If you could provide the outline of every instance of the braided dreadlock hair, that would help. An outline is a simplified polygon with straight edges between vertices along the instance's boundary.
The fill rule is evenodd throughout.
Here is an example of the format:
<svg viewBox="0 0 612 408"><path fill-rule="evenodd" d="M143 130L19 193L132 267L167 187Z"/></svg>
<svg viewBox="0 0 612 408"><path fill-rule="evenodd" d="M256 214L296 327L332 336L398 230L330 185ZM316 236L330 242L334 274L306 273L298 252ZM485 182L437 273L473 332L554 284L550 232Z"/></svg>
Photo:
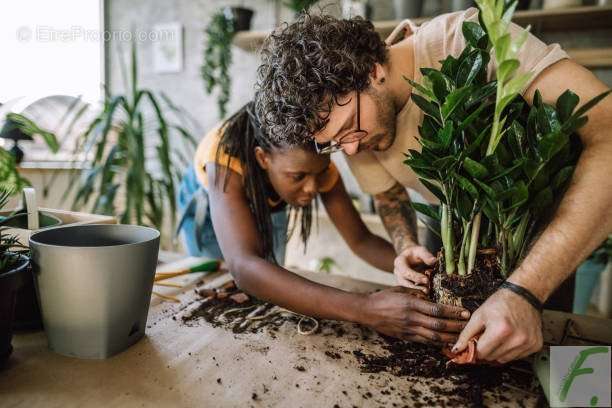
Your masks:
<svg viewBox="0 0 612 408"><path fill-rule="evenodd" d="M224 151L229 157L226 167L229 167L232 158L239 160L243 168L243 180L250 209L255 218L262 245L263 257L277 264L273 249L273 230L271 214L272 214L268 199L278 199L278 196L270 184L266 173L259 165L255 156L255 148L260 147L265 151L269 153L276 149L300 148L314 151L312 143L300 145L286 145L281 141L273 141L264 134L255 113L254 103L250 101L224 122L221 128L221 136L217 150L215 162L221 164L220 157ZM313 207L311 203L305 207L289 207L289 230L286 240L290 238L300 220L300 235L305 247L311 231ZM223 191L225 191L231 172L226 172L223 182ZM217 175L214 184L218 185L219 180ZM315 200L315 212L317 209L317 201ZM280 210L284 212L284 206Z"/></svg>

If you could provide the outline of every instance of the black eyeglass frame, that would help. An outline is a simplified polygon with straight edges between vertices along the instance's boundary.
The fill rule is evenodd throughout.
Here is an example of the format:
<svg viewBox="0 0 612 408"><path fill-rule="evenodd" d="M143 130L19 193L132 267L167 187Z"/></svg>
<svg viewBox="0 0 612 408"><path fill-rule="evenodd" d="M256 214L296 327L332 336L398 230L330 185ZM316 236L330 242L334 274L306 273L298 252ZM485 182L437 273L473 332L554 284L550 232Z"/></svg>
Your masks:
<svg viewBox="0 0 612 408"><path fill-rule="evenodd" d="M357 119L357 128L353 131L343 136L340 140L336 141L331 141L324 144L320 144L313 138L315 149L318 154L329 154L334 153L340 151L344 149L344 144L352 143L356 141L360 141L368 135L368 132L362 129L360 125L360 92L357 91L356 113Z"/></svg>

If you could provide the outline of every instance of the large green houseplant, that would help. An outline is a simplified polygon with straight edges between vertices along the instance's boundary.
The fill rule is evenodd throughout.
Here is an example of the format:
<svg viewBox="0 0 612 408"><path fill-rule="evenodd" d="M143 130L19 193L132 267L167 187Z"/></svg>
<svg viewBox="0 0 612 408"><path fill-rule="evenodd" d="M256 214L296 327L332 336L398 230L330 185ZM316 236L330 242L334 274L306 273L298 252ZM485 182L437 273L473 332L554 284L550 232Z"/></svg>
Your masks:
<svg viewBox="0 0 612 408"><path fill-rule="evenodd" d="M459 57L450 56L443 61L440 69L421 68L424 80L420 83L411 82L415 90L411 97L425 114L420 130L421 151L409 151L406 163L415 171L423 183L441 202L439 208L414 203L415 209L440 221L443 247L433 280L433 296L437 302L464 306L474 311L516 266L554 209L570 179L581 149L576 130L587 122L585 113L609 93L602 94L576 109L580 98L569 90L560 95L554 106L543 102L538 92L530 107L520 94L531 77L531 73L520 73L517 55L527 36L527 30L513 39L508 29L517 1L477 0L479 11L479 23L466 21L462 27L467 46ZM487 66L490 58L495 58L496 79L487 81Z"/></svg>
<svg viewBox="0 0 612 408"><path fill-rule="evenodd" d="M117 215L121 223L133 223L152 226L160 230L164 221L171 220L173 228L176 211L176 184L187 161L181 148L192 149L196 142L188 129L181 124L173 123L168 119L170 113L177 113L176 117L182 118L182 111L163 95L159 96L150 90L140 88L138 80L137 46L131 45L131 65L129 75L124 73L126 81L126 94L107 95L101 111L77 138L75 153L88 155L86 169L74 175L71 185L76 191L72 209L84 209L98 214ZM80 118L81 110L75 116Z"/></svg>

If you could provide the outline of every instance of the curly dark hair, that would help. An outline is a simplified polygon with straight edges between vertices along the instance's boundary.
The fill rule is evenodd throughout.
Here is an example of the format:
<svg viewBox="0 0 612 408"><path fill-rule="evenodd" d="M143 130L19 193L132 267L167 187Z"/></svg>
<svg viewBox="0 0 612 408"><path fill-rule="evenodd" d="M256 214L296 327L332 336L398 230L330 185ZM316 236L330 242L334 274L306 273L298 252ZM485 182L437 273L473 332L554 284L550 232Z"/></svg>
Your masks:
<svg viewBox="0 0 612 408"><path fill-rule="evenodd" d="M369 75L376 63L385 63L387 56L385 45L371 23L360 17L341 20L328 15L316 15L302 14L295 23L279 27L266 40L262 49L262 64L259 68L256 89L256 104L257 114L268 136L280 144L302 144L314 134L324 128L327 122L326 115L338 98L354 90L362 91L369 86Z"/></svg>

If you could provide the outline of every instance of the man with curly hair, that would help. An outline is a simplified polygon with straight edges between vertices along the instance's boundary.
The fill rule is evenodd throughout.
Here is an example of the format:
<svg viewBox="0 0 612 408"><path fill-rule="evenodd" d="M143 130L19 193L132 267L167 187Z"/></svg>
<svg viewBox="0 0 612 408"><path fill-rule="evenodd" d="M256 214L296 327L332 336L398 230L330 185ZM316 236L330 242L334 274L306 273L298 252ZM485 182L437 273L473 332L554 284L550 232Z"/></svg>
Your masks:
<svg viewBox="0 0 612 408"><path fill-rule="evenodd" d="M256 93L257 112L269 137L288 143L313 142L322 154L343 150L353 173L364 191L373 195L380 215L396 249L395 273L399 284L408 288L423 288L429 279L417 270L434 262L432 254L417 242L415 217L406 188L414 189L434 203L434 198L403 163L405 151L419 148L416 138L423 114L411 101L411 87L405 78L421 81L420 67L440 68L440 61L450 55L457 57L466 45L460 28L465 20L477 21L478 9L473 9L439 16L419 27L407 22L398 27L386 43L381 41L372 24L359 18L339 20L329 16L303 16L294 23L275 30L264 45ZM609 159L612 154L612 98L607 98L589 112L589 123L579 131L585 147L572 182L553 219L522 263L507 279L544 302L571 276L576 267L612 230L612 163ZM498 290L473 314L454 347L457 352L464 350L469 339L482 332L478 345L478 359L504 362L523 357L540 349L543 341L540 314L525 298L507 290ZM572 61L558 45L547 45L530 34L519 56L522 71L532 71L534 76L522 94L530 104L537 88L546 103L553 101L570 85L583 102L608 89L591 72ZM388 321L370 322L372 327L386 334L402 337L403 333L393 332ZM389 304L389 319L398 318L397 305ZM392 41L395 33L406 34L397 42ZM512 34L516 35L521 28L511 23Z"/></svg>

